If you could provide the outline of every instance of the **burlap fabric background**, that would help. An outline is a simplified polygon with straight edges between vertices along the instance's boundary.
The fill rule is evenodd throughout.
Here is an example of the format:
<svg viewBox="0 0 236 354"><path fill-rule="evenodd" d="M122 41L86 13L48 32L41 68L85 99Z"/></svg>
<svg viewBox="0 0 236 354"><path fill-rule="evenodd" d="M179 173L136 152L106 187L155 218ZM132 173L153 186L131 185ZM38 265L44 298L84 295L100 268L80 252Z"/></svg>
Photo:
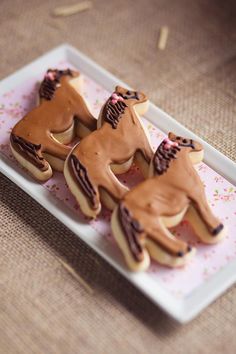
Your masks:
<svg viewBox="0 0 236 354"><path fill-rule="evenodd" d="M60 223L1 174L0 179L0 352L4 354L29 353L175 353L236 353L236 287L231 288L228 292L205 310L198 318L188 325L180 326L164 314ZM177 1L169 0L147 1L142 0L96 1L92 10L65 18L54 18L49 15L54 7L67 1L0 0L0 78L4 77L53 47L66 41L71 43L107 69L134 87L142 88L151 98L158 105L235 161L236 133L236 19L234 1ZM158 29L162 25L169 25L170 34L166 50L162 52L157 50ZM65 260L93 289L92 295L66 271L58 260Z"/></svg>

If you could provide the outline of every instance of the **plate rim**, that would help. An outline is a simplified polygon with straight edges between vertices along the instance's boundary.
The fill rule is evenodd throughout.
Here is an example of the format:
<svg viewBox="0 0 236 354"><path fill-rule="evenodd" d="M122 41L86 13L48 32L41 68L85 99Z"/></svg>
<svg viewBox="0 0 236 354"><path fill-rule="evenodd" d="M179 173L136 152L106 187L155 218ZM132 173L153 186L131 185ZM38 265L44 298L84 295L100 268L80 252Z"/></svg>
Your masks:
<svg viewBox="0 0 236 354"><path fill-rule="evenodd" d="M213 301L236 281L236 259L232 261L191 292L188 296L178 299L173 296L158 283L148 277L146 273L134 274L128 271L125 267L121 257L114 256L113 247L89 225L79 223L75 216L75 213L63 204L63 205L42 186L34 181L9 159L0 154L0 171L33 198L73 232L91 247L143 293L153 302L180 323L184 323L188 322L198 315L205 307ZM29 77L35 72L35 66L39 65L41 69L36 71L43 73L48 66L52 65L56 55L63 60L68 60L80 70L99 83L105 88L110 91L117 85L122 85L128 88L130 87L68 43L65 43L52 49L15 72L0 81L0 95L9 89L14 88L17 81L19 85L20 82L25 80L25 75ZM174 119L161 109L150 103L150 107L145 117L156 126L165 132L167 132L172 129L179 134L186 134L190 137L199 141L203 144L205 152L204 162L235 185L236 183L236 164L231 160L195 134ZM156 116L164 118L156 121Z"/></svg>

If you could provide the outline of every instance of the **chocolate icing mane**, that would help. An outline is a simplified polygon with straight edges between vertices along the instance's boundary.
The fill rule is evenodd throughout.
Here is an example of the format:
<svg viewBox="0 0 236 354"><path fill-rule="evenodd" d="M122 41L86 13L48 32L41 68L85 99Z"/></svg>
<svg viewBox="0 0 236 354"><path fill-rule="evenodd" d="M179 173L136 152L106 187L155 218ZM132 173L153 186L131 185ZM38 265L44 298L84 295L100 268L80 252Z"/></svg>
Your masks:
<svg viewBox="0 0 236 354"><path fill-rule="evenodd" d="M112 128L115 129L117 128L119 121L122 115L125 111L125 108L128 107L125 102L121 101L117 101L116 103L112 103L112 99L109 99L105 107L104 117L105 121L106 121L111 124Z"/></svg>
<svg viewBox="0 0 236 354"><path fill-rule="evenodd" d="M118 211L119 215L120 222L125 232L130 249L132 254L137 261L142 261L143 259L142 245L140 243L140 237L143 231L138 221L132 218L132 216L129 210L125 207L123 203L121 203L120 202Z"/></svg>
<svg viewBox="0 0 236 354"><path fill-rule="evenodd" d="M86 168L85 168L76 156L72 154L70 157L70 163L75 177L81 187L85 193L88 197L93 207L94 205L95 207L95 200L96 192L91 183L88 176Z"/></svg>
<svg viewBox="0 0 236 354"><path fill-rule="evenodd" d="M21 137L17 136L12 133L10 138L11 138L12 143L16 145L21 155L22 154L26 154L29 158L30 162L42 170L46 169L45 168L45 161L43 157L39 155L40 150L41 148L41 144L34 144L27 141Z"/></svg>
<svg viewBox="0 0 236 354"><path fill-rule="evenodd" d="M62 70L53 69L49 69L46 74L40 86L39 93L40 98L42 99L51 100L53 97L58 86L59 87L60 85L60 80L62 76L64 76L68 75L72 77L72 72L70 69Z"/></svg>
<svg viewBox="0 0 236 354"><path fill-rule="evenodd" d="M176 155L179 150L180 152L180 148L177 146L173 146L169 149L166 149L165 146L165 141L163 141L159 146L156 151L154 155L153 162L154 167L155 171L158 175L161 175L166 172L169 167L171 160L176 159Z"/></svg>
<svg viewBox="0 0 236 354"><path fill-rule="evenodd" d="M195 148L194 143L192 139L188 139L177 136L173 139L170 140L169 138L164 139L157 149L154 155L153 162L154 167L155 171L158 175L161 175L166 172L169 167L171 160L176 159L178 151L183 147L189 147L193 149L194 150Z"/></svg>

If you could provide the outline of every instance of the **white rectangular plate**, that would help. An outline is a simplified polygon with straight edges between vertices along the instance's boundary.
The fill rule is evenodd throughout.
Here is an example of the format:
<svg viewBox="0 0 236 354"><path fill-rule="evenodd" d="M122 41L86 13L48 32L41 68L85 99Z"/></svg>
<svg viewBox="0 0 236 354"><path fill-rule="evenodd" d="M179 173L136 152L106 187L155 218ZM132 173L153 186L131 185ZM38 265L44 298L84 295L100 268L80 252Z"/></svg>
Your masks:
<svg viewBox="0 0 236 354"><path fill-rule="evenodd" d="M76 217L76 214L63 203L57 199L42 186L35 182L14 163L0 154L0 171L38 202L44 207L105 259L154 302L158 305L170 315L180 322L184 323L192 319L211 302L231 285L236 281L236 259L233 260L224 267L209 278L187 296L180 298L175 297L169 292L159 283L145 273L139 274L133 274L126 269L121 256L114 251L114 247L103 236L98 233L88 224L80 223ZM20 84L32 76L37 72L43 73L47 68L55 66L55 62L59 60L64 60L70 63L83 73L95 81L111 93L117 84L128 87L125 83L122 82L74 48L69 45L65 44L52 50L2 81L0 84L0 95ZM203 141L172 118L154 105L150 103L150 108L148 112L145 116L149 121L164 132L173 131L180 135L189 137L198 140L203 144L205 151L205 163L207 164L233 184L236 184L236 165L230 160L207 143Z"/></svg>

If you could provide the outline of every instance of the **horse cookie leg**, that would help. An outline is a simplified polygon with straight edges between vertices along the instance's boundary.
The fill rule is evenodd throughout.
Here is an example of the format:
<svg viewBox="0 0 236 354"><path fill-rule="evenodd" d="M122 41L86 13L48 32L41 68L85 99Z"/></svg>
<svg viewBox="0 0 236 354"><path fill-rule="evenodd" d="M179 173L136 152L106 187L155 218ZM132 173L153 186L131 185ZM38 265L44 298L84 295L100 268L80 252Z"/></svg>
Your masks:
<svg viewBox="0 0 236 354"><path fill-rule="evenodd" d="M64 162L66 158L71 150L71 148L70 147L63 144L62 144L52 137L48 137L44 145L44 150L43 155L46 160L47 160L54 170L61 171L59 172L63 171L64 166Z"/></svg>
<svg viewBox="0 0 236 354"><path fill-rule="evenodd" d="M152 149L147 137L145 135L143 138L143 143L141 149L137 150L135 153L135 165L136 163L139 167L144 177L147 178L149 177L150 163L153 157L154 153L152 150Z"/></svg>
<svg viewBox="0 0 236 354"><path fill-rule="evenodd" d="M103 203L108 209L113 210L121 198L123 198L126 193L128 192L128 188L123 185L116 177L111 170L109 166L108 165L105 169L104 167L103 173L101 170L100 179L100 185L99 183L101 199Z"/></svg>
<svg viewBox="0 0 236 354"><path fill-rule="evenodd" d="M213 244L218 242L224 237L225 233L225 228L218 218L214 216L208 204L204 191L199 191L193 196L191 196L192 204L189 209L185 217L189 221L200 240L206 243Z"/></svg>
<svg viewBox="0 0 236 354"><path fill-rule="evenodd" d="M146 243L146 247L152 259L156 260L158 263L172 267L179 267L184 265L192 258L195 253L195 249L190 247L185 241L178 240L161 222L157 228L153 229L149 233L147 237Z"/></svg>
<svg viewBox="0 0 236 354"><path fill-rule="evenodd" d="M209 228L209 222L205 221L203 216L198 212L200 211L193 206L190 206L185 216L185 219L189 221L199 239L203 242L209 244L214 244L218 242L225 237L225 227L224 225L220 223L218 219L214 218L216 222L214 223L212 228Z"/></svg>

